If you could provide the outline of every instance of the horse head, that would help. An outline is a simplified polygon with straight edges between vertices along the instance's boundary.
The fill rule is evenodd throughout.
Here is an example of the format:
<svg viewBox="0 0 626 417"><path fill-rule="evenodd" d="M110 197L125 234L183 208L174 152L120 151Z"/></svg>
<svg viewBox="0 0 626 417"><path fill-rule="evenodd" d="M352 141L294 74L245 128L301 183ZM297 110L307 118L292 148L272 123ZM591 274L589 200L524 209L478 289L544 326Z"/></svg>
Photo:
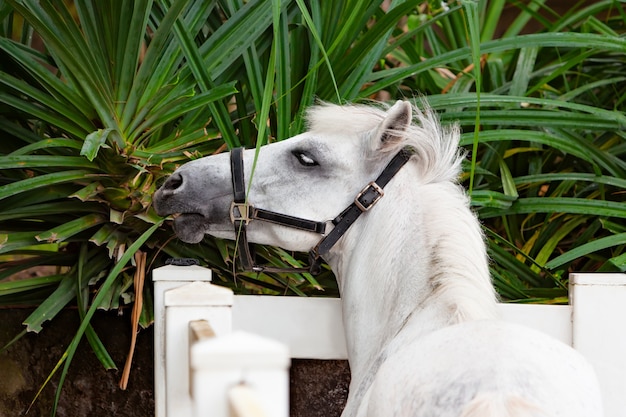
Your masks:
<svg viewBox="0 0 626 417"><path fill-rule="evenodd" d="M243 162L247 203L265 210L290 216L330 223L354 198L364 185L374 180L395 152L403 148L404 131L411 125L413 107L407 102L398 102L386 111L363 106L339 106L327 104L312 107L308 112L309 131L292 138L261 147L258 153L254 149L243 151ZM233 176L228 154L219 154L201 158L184 164L174 172L154 195L152 203L160 216L175 215L174 228L178 238L189 243L198 243L206 233L219 238L234 239L235 233L231 217L233 197ZM250 242L279 246L288 250L307 251L319 241L318 234L269 223L251 222L247 230Z"/></svg>

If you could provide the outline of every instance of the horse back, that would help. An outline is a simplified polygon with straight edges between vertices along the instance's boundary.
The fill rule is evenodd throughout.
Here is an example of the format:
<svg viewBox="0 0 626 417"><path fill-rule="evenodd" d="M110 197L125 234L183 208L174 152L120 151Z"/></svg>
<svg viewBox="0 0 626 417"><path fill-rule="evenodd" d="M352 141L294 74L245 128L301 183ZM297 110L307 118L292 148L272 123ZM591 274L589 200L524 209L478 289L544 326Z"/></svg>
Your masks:
<svg viewBox="0 0 626 417"><path fill-rule="evenodd" d="M373 377L373 381L357 414L365 416L468 417L602 417L601 400L594 371L584 358L572 348L538 331L521 326L499 321L473 321L447 327L425 335L419 335L407 327L390 343L383 353L385 358Z"/></svg>

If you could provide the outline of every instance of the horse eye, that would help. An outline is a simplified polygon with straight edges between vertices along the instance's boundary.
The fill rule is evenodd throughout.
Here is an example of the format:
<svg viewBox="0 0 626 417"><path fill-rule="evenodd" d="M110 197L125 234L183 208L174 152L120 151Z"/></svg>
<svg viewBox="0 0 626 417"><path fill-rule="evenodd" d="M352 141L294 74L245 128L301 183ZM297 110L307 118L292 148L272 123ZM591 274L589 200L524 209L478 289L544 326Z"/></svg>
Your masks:
<svg viewBox="0 0 626 417"><path fill-rule="evenodd" d="M293 151L292 153L298 160L300 164L307 167L318 166L319 164L312 158L304 152L300 151Z"/></svg>

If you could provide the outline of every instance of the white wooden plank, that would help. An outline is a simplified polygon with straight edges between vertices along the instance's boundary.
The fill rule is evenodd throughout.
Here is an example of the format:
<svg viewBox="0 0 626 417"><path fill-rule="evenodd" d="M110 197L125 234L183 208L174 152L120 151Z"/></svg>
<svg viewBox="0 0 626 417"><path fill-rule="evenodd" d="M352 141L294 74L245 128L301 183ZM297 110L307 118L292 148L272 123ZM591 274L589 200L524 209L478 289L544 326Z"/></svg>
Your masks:
<svg viewBox="0 0 626 417"><path fill-rule="evenodd" d="M278 340L288 345L293 358L325 359L346 359L347 355L341 309L341 300L333 298L280 297L237 295L233 305L233 328L256 333L260 335ZM572 343L571 307L555 305L530 305L500 304L499 308L505 320L528 326L547 333L569 345Z"/></svg>
<svg viewBox="0 0 626 417"><path fill-rule="evenodd" d="M573 331L573 346L591 362L597 373L603 398L606 417L626 417L626 274L598 274L575 274L570 277L571 286L570 293L572 300L574 324Z"/></svg>
<svg viewBox="0 0 626 417"><path fill-rule="evenodd" d="M265 337L272 338L286 344L289 348L292 358L335 359L347 359L347 354L341 312L341 303L340 299L322 298L252 296L237 295L234 300L233 307L233 329L256 333Z"/></svg>

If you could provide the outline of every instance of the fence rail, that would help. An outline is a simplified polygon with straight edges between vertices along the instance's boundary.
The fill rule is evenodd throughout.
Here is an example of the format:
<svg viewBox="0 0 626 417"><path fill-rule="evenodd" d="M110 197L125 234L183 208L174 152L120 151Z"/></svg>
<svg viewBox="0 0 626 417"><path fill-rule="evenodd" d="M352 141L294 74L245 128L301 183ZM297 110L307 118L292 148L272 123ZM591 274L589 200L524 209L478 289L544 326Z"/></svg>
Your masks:
<svg viewBox="0 0 626 417"><path fill-rule="evenodd" d="M289 358L330 359L347 359L342 320L341 301L334 299L290 297L234 296L230 290L210 284L210 271L196 266L183 267L167 266L154 271L155 291L155 383L156 417L186 417L208 415L220 417L230 415L227 397L244 398L248 404L267 404L261 407L251 407L246 409L259 410L269 417L286 417L288 413L288 381L287 370ZM531 305L499 304L503 319L538 329L579 350L591 363L598 374L605 404L605 417L626 417L626 299L626 274L579 274L571 276L570 305ZM196 377L204 372L226 388L216 388L207 381L197 382ZM208 322L214 330L215 338L204 338L208 331L199 319ZM239 369L228 374L225 368L236 363ZM206 365L203 372L196 369L199 363ZM195 351L205 360L194 359ZM198 409L200 402L206 411ZM258 416L245 414L239 417Z"/></svg>

